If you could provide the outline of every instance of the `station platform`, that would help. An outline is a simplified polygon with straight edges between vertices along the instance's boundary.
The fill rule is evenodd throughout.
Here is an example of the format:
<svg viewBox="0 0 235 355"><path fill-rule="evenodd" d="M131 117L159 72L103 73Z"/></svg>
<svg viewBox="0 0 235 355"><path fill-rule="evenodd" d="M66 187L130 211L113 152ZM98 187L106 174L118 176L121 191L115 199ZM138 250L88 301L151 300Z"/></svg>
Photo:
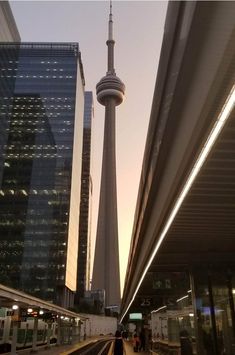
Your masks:
<svg viewBox="0 0 235 355"><path fill-rule="evenodd" d="M40 355L68 355L74 350L76 350L93 341L98 338L90 338L86 340L79 343L80 344L66 345L56 346L52 346L48 349L45 348L45 346L37 348L37 354ZM130 341L125 341L124 343L125 345L126 355L137 355L135 354L144 355L149 355L152 354L148 351L142 351L137 353L133 351L133 347ZM17 355L32 355L32 350L30 349L25 349L27 350L21 350L17 351ZM4 355L10 355L10 353L8 353Z"/></svg>
<svg viewBox="0 0 235 355"><path fill-rule="evenodd" d="M126 355L134 355L138 354L141 355L149 355L151 354L150 351L141 351L137 353L133 351L133 347L131 343L132 342L125 341Z"/></svg>

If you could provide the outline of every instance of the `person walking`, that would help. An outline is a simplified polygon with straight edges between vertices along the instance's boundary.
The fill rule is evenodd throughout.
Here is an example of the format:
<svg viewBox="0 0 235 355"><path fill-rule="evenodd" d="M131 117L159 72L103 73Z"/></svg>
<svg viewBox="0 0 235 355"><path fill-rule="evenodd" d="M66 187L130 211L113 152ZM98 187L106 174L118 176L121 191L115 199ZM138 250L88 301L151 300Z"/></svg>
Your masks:
<svg viewBox="0 0 235 355"><path fill-rule="evenodd" d="M140 341L139 337L137 333L134 333L133 340L133 348L134 352L138 352L139 351Z"/></svg>
<svg viewBox="0 0 235 355"><path fill-rule="evenodd" d="M121 332L117 330L115 334L115 337L113 349L113 355L126 355L125 347L124 344L123 340L121 336Z"/></svg>

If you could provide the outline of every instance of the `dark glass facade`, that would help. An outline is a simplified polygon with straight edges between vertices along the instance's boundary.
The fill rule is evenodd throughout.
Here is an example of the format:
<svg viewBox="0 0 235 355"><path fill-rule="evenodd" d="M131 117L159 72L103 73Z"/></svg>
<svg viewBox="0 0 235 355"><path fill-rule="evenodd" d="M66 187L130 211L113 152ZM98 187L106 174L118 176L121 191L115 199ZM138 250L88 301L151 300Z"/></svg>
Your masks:
<svg viewBox="0 0 235 355"><path fill-rule="evenodd" d="M208 355L212 354L227 355L231 355L235 354L235 310L234 306L235 296L235 288L234 269L221 267L211 265L207 270L198 267L196 271L194 269L192 278L194 287L195 324L197 339L197 354L203 354Z"/></svg>
<svg viewBox="0 0 235 355"><path fill-rule="evenodd" d="M197 354L200 355L235 355L235 311L234 307L235 297L235 291L234 268L228 268L210 264L210 266L206 265L202 266L192 267L191 272L170 272L153 273L152 280L152 298L149 298L150 307L147 312L153 307L154 299L156 303L156 309L151 311L152 350L163 354L167 354L171 351L176 354L187 355Z"/></svg>
<svg viewBox="0 0 235 355"><path fill-rule="evenodd" d="M82 169L81 186L80 216L79 229L79 241L78 264L77 271L78 269L77 280L77 297L84 297L84 291L89 290L90 274L90 214L91 208L89 208L91 203L92 189L92 183L90 173L91 149L91 134L92 122L94 113L92 92L85 92L84 120L83 137Z"/></svg>
<svg viewBox="0 0 235 355"><path fill-rule="evenodd" d="M0 119L1 123L0 162L0 282L11 287L20 289L38 297L66 306L72 305L72 292L76 290L77 244L77 234L79 215L78 211L79 203L73 198L71 190L79 202L80 188L82 133L82 125L84 101L83 86L84 82L78 44L72 43L32 43L13 44L0 44Z"/></svg>

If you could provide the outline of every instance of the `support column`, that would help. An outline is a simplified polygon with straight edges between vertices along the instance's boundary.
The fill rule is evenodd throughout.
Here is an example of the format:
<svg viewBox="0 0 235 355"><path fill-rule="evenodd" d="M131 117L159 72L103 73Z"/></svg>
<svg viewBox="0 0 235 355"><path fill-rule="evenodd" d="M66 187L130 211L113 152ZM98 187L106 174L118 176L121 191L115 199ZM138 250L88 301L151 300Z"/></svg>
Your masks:
<svg viewBox="0 0 235 355"><path fill-rule="evenodd" d="M17 355L16 348L17 339L18 329L18 321L13 321L13 333L12 338L11 351L11 355Z"/></svg>
<svg viewBox="0 0 235 355"><path fill-rule="evenodd" d="M201 320L201 316L197 308L196 299L196 295L195 282L194 277L192 269L190 273L190 278L191 292L192 302L194 314L194 325L196 341L196 346L197 354L199 354L204 355L205 353L204 348L202 343L203 337L201 323L200 325Z"/></svg>
<svg viewBox="0 0 235 355"><path fill-rule="evenodd" d="M60 315L57 322L58 326L57 331L57 341L56 345L59 346L61 345L61 320Z"/></svg>
<svg viewBox="0 0 235 355"><path fill-rule="evenodd" d="M37 352L37 338L38 322L38 318L36 317L35 316L34 321L33 335L32 348L31 352Z"/></svg>
<svg viewBox="0 0 235 355"><path fill-rule="evenodd" d="M215 355L219 355L218 344L217 337L216 324L215 309L213 295L212 284L211 277L211 273L209 269L208 271L208 289L209 293L210 309L212 325L213 344L213 350Z"/></svg>
<svg viewBox="0 0 235 355"><path fill-rule="evenodd" d="M78 342L81 342L81 320L79 320L78 323Z"/></svg>
<svg viewBox="0 0 235 355"><path fill-rule="evenodd" d="M45 347L50 348L50 338L51 334L52 324L51 322L48 322L47 335L47 346Z"/></svg>
<svg viewBox="0 0 235 355"><path fill-rule="evenodd" d="M85 319L84 328L84 340L86 340L86 321Z"/></svg>

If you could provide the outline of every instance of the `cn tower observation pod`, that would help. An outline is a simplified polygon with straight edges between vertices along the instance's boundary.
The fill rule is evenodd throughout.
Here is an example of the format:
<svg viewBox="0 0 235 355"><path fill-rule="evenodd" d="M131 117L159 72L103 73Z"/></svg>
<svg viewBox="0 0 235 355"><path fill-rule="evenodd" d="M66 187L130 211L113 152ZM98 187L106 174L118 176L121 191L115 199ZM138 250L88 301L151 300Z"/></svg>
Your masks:
<svg viewBox="0 0 235 355"><path fill-rule="evenodd" d="M102 78L96 86L97 99L99 103L105 106L108 98L110 98L110 97L115 99L115 105L117 106L119 105L123 102L124 98L125 86L123 82L116 75L112 74L108 74Z"/></svg>

